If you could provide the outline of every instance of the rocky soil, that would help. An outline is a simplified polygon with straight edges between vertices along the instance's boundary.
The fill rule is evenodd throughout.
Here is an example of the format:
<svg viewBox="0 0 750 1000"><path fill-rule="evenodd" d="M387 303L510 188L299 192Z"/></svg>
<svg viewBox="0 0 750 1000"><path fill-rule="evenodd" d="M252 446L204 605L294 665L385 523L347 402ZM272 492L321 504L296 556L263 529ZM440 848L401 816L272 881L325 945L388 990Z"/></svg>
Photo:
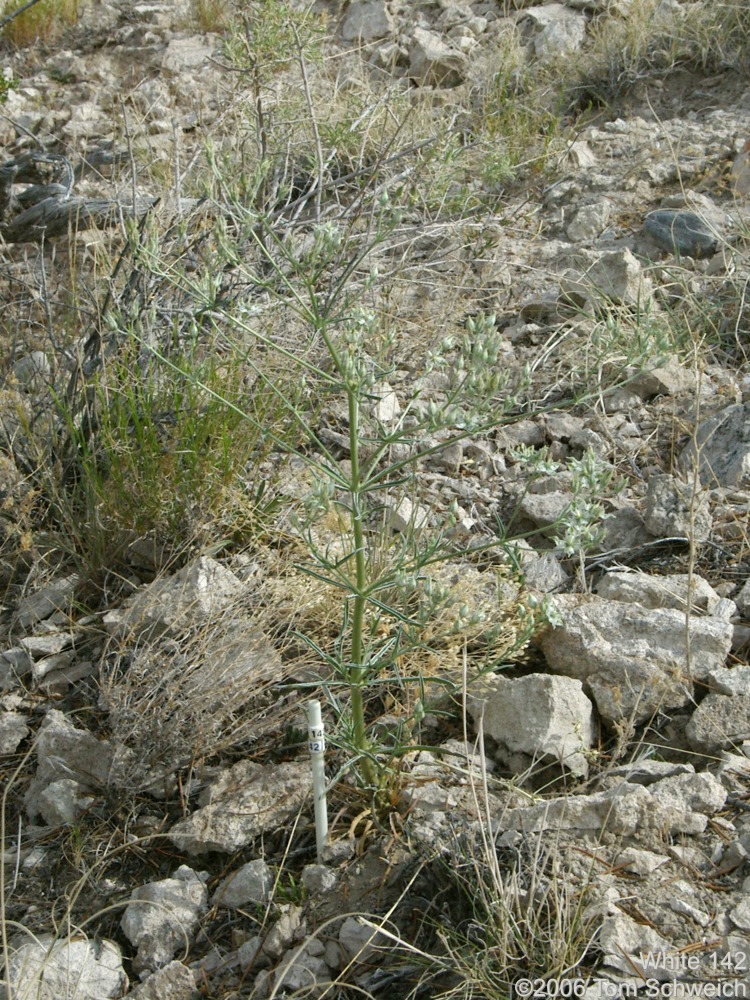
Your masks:
<svg viewBox="0 0 750 1000"><path fill-rule="evenodd" d="M293 59L260 91L251 59L240 71L219 5L84 3L79 22L52 41L0 53L10 85L0 119L0 284L4 301L0 417L0 522L4 603L0 636L4 997L547 996L557 980L586 997L685 995L745 996L750 987L750 25L740 50L703 62L688 44L663 59L663 41L706 12L705 3L569 0L567 3L353 0L314 8L323 58L302 72ZM381 684L369 698L385 747L394 732L402 743L387 788L376 799L353 780L337 734L332 687L313 688L315 658L295 637L305 631L324 649L335 636L328 585L295 572L303 534L291 516L314 486L308 464L271 446L246 481L254 493L261 480L275 498L260 529L239 542L217 514L195 546L178 554L156 535L134 535L123 553L105 552L96 574L87 572L93 521L73 528L64 545L54 530L57 494L44 491L43 463L64 487L72 450L38 450L40 441L81 441L63 427L54 403L74 386L83 399L97 369L117 355L112 305L153 309L151 351L184 334L222 227L240 226L227 205L236 176L200 190L207 146L257 141L242 115L261 99L271 118L287 92L321 108L334 95L384 108L413 105L426 131L401 127L374 164L346 147L346 131L333 113L303 137L307 160L291 141L274 212L289 242L313 240L314 224L356 216L364 177L377 194L406 204L355 280L396 332L386 388L370 400L381 426L393 425L418 390L420 401L445 402L442 372L429 371L428 354L446 336L462 337L472 316L491 315L501 347L503 425L438 448L421 441L417 497L391 485L381 511L392 538L450 528L451 557L436 572L463 617L488 605L503 627L488 640L481 627L460 641L425 640L422 661L405 665L444 684ZM304 706L312 690L321 698L334 747L329 752L331 843L317 858ZM241 263L223 261L218 302L243 302L298 350L315 350L291 315L241 279ZM146 234L155 219L164 267L184 263L195 283L167 296L159 280L129 262L123 232ZM329 397L314 412L318 439L349 465L347 410ZM654 41L640 65L601 60L603 38L631 23ZM522 120L528 71L571 82L524 133ZM340 126L317 196L309 159L327 124ZM341 543L333 520L317 525L319 545ZM482 131L508 102L516 119Z"/></svg>

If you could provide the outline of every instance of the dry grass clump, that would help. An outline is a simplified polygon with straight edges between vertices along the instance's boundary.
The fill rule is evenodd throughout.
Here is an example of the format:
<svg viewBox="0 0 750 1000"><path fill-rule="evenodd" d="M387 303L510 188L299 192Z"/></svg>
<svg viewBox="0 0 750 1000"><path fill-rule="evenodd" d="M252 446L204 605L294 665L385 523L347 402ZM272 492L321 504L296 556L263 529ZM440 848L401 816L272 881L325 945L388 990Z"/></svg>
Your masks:
<svg viewBox="0 0 750 1000"><path fill-rule="evenodd" d="M429 566L418 590L419 605L430 613L419 639L440 663L437 673L458 682L464 670L464 650L469 654L469 677L501 664L506 659L521 652L529 638L525 622L526 608L523 595L506 567L500 565L481 570L467 561L456 559Z"/></svg>
<svg viewBox="0 0 750 1000"><path fill-rule="evenodd" d="M200 209L173 226L163 217L150 219L138 233L129 233L118 262L113 253L104 291L96 274L66 269L58 254L42 277L48 316L40 315L21 343L16 331L30 328L23 315L35 307L28 289L18 277L28 266L23 260L5 274L11 296L3 354L12 386L12 362L32 348L45 350L54 368L30 396L8 388L3 399L20 411L17 417L3 409L3 427L15 427L9 449L39 497L37 524L95 580L124 566L133 555L132 545L165 553L153 569L203 546L234 546L262 531L266 512L274 504L268 480L258 471L272 448L287 448L295 435L295 407L305 408L310 394L288 363L289 356L305 357L310 334L272 308L253 318L253 332L243 337L236 332L249 322L248 304L241 299L235 312L214 310L217 298L243 299L243 278L230 271L210 219ZM88 297L102 302L93 318L77 296L89 281ZM265 349L270 336L287 355ZM66 272L76 294L62 292ZM191 239L190 256L185 254L185 239Z"/></svg>
<svg viewBox="0 0 750 1000"><path fill-rule="evenodd" d="M194 356L179 354L166 361L151 358L139 369L136 341L117 358L103 366L92 381L83 415L76 415L69 404L61 401L60 432L63 454L40 466L37 476L52 504L61 545L69 544L83 569L94 577L123 563L133 542L142 547L145 539L168 556L182 558L185 552L208 543L228 545L259 530L263 517L263 485L252 478L251 465L262 460L267 447L258 428L238 409L248 390L243 384L246 372L239 357L199 362ZM263 411L262 391L257 389L250 409Z"/></svg>
<svg viewBox="0 0 750 1000"><path fill-rule="evenodd" d="M364 219L370 205L385 194L422 222L458 215L495 203L507 184L521 174L543 169L559 126L554 88L548 84L531 85L516 28L511 28L488 64L478 67L478 80L453 92L412 88L407 81L353 69L350 62L320 58L318 39L323 26L310 12L293 14L276 3L240 13L233 21L226 56L242 73L233 106L224 116L225 126L210 151L212 179L195 178L195 187L221 205L232 207L239 221L249 209L297 224L355 210Z"/></svg>
<svg viewBox="0 0 750 1000"><path fill-rule="evenodd" d="M711 73L728 67L742 70L750 36L750 18L745 0L705 1L680 7L673 5L668 7L655 0L633 0L622 18L607 16L594 23L591 34L591 41L577 67L567 66L568 79L563 81L565 88L575 95L578 106L583 107L587 101L597 106L609 104L625 94L640 81L661 77L679 67Z"/></svg>
<svg viewBox="0 0 750 1000"><path fill-rule="evenodd" d="M475 84L471 97L470 140L465 156L473 189L484 188L486 198L500 193L511 181L544 173L557 157L561 125L560 111L561 91L554 66L532 68L522 44L518 25L509 22L498 42L497 48L482 70L480 83Z"/></svg>
<svg viewBox="0 0 750 1000"><path fill-rule="evenodd" d="M0 600L17 576L26 572L34 560L33 547L35 517L38 495L12 461L0 452ZM0 391L0 413L8 399L6 393Z"/></svg>
<svg viewBox="0 0 750 1000"><path fill-rule="evenodd" d="M709 71L731 68L744 71L746 67L747 50L750 39L750 8L744 0L705 0L688 10L685 22L685 35L688 43L693 45L702 66Z"/></svg>
<svg viewBox="0 0 750 1000"><path fill-rule="evenodd" d="M117 787L141 791L168 786L177 771L190 764L219 756L264 735L264 713L275 700L270 694L288 675L278 652L248 607L237 604L216 618L195 622L173 623L168 636L141 642L135 634L111 643L100 668L102 697L117 753L112 778ZM266 728L283 728L278 709L266 723Z"/></svg>
<svg viewBox="0 0 750 1000"><path fill-rule="evenodd" d="M82 0L41 0L37 4L10 20L0 31L0 37L15 46L24 47L39 41L50 41L65 27L76 23L81 11ZM16 0L6 0L0 7L0 21L7 16L11 16L25 4Z"/></svg>
<svg viewBox="0 0 750 1000"><path fill-rule="evenodd" d="M579 970L594 937L595 919L586 912L591 874L555 841L544 844L538 835L522 840L517 849L498 848L488 836L480 846L462 850L463 863L449 866L446 873L457 892L459 901L452 912L462 908L465 918L436 930L445 952L440 965L452 967L458 984L439 995L445 1000L503 1000L513 994L513 983L521 979L587 978Z"/></svg>
<svg viewBox="0 0 750 1000"><path fill-rule="evenodd" d="M218 32L226 29L230 23L230 15L226 0L193 0L191 13L195 23L201 32Z"/></svg>

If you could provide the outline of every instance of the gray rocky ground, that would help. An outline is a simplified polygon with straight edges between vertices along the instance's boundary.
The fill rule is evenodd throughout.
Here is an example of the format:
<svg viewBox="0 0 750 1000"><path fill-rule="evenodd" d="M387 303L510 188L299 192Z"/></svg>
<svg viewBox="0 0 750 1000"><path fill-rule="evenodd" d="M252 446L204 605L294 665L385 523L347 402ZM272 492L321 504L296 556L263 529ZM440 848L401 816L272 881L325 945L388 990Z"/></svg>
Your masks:
<svg viewBox="0 0 750 1000"><path fill-rule="evenodd" d="M519 979L567 979L586 997L675 995L698 983L707 995L744 996L750 988L750 371L747 364L749 24L738 51L702 65L699 33L684 33L706 4L663 0L548 3L359 1L321 4L322 63L292 64L258 88L253 62L231 63L220 5L84 3L80 21L38 49L1 52L10 86L0 117L0 284L6 301L3 321L0 474L4 602L0 639L5 997L508 996ZM195 179L207 143L258 139L241 115L261 99L271 116L288 91L301 95L300 108L346 94L364 118L367 104L414 105L435 134L457 135L420 160L427 132L401 129L376 165L377 192L410 191L408 203L371 255L378 273L355 287L399 332L369 416L383 428L418 401L445 404L450 375L427 368L426 354L442 337L461 335L479 312L503 335L495 365L519 402L490 433L469 433L419 459L417 496L390 486L380 512L393 539L449 525L452 557L433 571L469 611L490 606L506 625L494 642L503 666L466 685L461 666L487 635L479 627L461 644L423 635L427 683L419 729L405 728L407 688L372 696L371 712L385 741L397 729L409 749L375 805L331 755L331 846L317 859L303 710L312 664L281 625L330 641L330 597L323 581L302 586L291 569L303 535L289 516L313 487L308 466L271 449L252 476L268 476L277 504L252 543L233 546L212 526L196 551L163 559L164 539L144 532L92 584L75 546L86 546L94 523L81 523L63 547L51 528L57 496L45 493L38 466L47 461L65 486L66 453L34 451L39 436L61 434L52 402L118 353L106 314L112 298L154 306L151 351L184 331L188 293L168 298L153 276L126 262L122 228L157 219L163 247L177 247L198 287L208 259L202 237L240 224L229 181L203 196ZM317 223L353 218L353 182L371 168L361 148L345 155L346 130L336 133L338 164L316 205L309 149L322 143L322 111L304 160L278 167L283 182L300 169L279 211L279 230L304 260ZM513 99L520 120L526 71L566 62L575 81L540 149L537 125L525 161L499 124L494 147L474 123ZM603 34L637 24L654 42L652 61L599 63ZM249 301L258 324L289 323L277 300L242 285L242 265L222 259L223 290ZM349 468L348 412L329 395L313 413L318 437ZM63 303L94 274L111 298L76 299L84 320L71 334ZM338 557L349 542L333 522L316 524L318 544ZM491 556L478 555L508 525L508 545ZM693 38L661 60L663 39ZM537 615L530 642L513 641Z"/></svg>

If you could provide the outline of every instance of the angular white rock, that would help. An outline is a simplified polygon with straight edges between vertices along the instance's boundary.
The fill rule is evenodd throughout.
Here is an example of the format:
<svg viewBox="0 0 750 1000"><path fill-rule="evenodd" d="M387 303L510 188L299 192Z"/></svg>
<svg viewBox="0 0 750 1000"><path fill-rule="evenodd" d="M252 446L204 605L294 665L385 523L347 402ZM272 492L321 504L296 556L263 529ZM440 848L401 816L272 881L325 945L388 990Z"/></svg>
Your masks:
<svg viewBox="0 0 750 1000"><path fill-rule="evenodd" d="M31 940L25 937L11 943L5 977L14 998L32 998L36 1000L103 1000L122 996L129 983L122 965L122 957L119 947L113 942L106 940L92 941L82 938L56 939L50 934L42 934Z"/></svg>
<svg viewBox="0 0 750 1000"><path fill-rule="evenodd" d="M156 969L171 962L177 952L191 943L196 930L199 919L207 909L208 895L204 881L190 868L184 865L178 868L173 877L144 885L133 891L130 902L126 908L121 921L122 932L137 949L134 966L139 969Z"/></svg>
<svg viewBox="0 0 750 1000"><path fill-rule="evenodd" d="M577 776L588 775L586 752L593 744L592 704L583 692L581 682L572 678L537 674L531 674L521 678L509 679L494 675L470 691L468 708L477 727L481 723L485 732L510 752L528 755L534 762L551 756L558 761L562 769Z"/></svg>

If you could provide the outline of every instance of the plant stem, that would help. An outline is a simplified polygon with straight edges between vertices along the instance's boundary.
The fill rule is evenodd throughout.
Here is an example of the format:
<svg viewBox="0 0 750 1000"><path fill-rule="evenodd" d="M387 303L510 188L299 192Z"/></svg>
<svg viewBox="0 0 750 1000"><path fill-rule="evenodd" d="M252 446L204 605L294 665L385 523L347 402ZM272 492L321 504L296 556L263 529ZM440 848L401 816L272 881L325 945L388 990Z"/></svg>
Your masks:
<svg viewBox="0 0 750 1000"><path fill-rule="evenodd" d="M376 776L372 761L366 756L368 749L366 734L362 688L365 671L363 660L363 633L366 602L367 576L361 503L362 487L359 448L359 400L355 386L347 385L351 471L351 520L354 543L355 569L355 596L352 616L351 639L351 661L348 680L350 686L352 715L355 747L363 754L362 771L368 784L375 785Z"/></svg>
<svg viewBox="0 0 750 1000"><path fill-rule="evenodd" d="M359 447L359 428L360 404L357 385L352 383L343 359L330 336L324 317L318 310L316 296L311 288L311 302L310 317L322 337L334 365L342 380L347 399L349 423L349 436L351 472L348 486L351 497L350 519L354 544L355 579L353 588L354 596L351 630L351 657L346 679L349 684L355 747L362 755L362 773L368 785L375 786L377 782L376 770L368 754L369 748L367 739L363 695L362 691L365 675L363 632L368 590L368 581L361 502L361 495L367 490L367 476L363 484Z"/></svg>

